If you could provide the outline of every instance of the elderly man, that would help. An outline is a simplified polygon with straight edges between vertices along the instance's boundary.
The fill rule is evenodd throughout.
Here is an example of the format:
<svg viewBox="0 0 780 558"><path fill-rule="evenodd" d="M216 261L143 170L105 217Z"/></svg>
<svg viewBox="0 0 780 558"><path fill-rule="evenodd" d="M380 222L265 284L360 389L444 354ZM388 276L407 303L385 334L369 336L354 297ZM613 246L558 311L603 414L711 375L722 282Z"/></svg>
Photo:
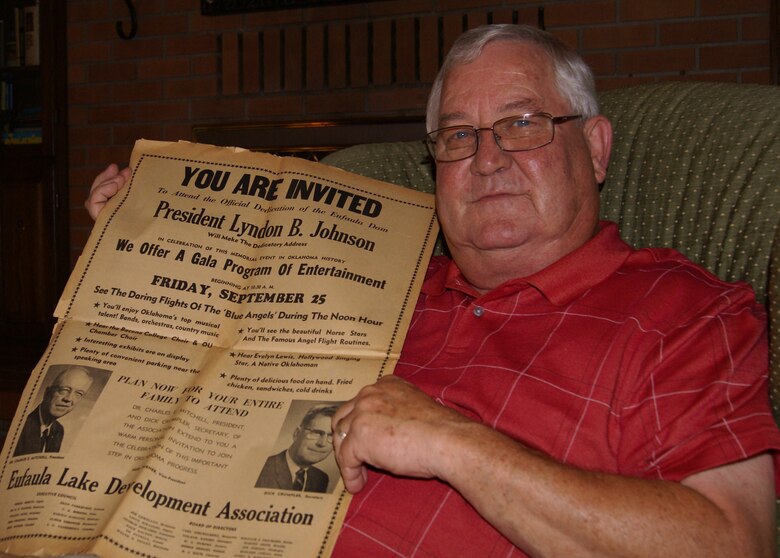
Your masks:
<svg viewBox="0 0 780 558"><path fill-rule="evenodd" d="M598 221L598 185L605 177L612 137L610 122L597 112L592 75L579 56L548 34L523 26L489 26L466 32L452 48L433 88L428 108L429 146L437 164L437 209L452 258L432 260L396 374L365 388L333 416L336 455L346 487L355 494L333 556L707 556L771 556L773 543L774 470L770 453L780 448L780 436L768 408L765 315L747 286L726 284L671 250L633 250L619 239L615 224ZM113 165L96 179L87 207L93 215L128 178Z"/></svg>
<svg viewBox="0 0 780 558"><path fill-rule="evenodd" d="M331 420L337 409L336 405L315 405L309 409L294 432L292 443L286 450L267 459L256 482L256 487L271 488L296 491L325 493L328 489L329 479L327 473L314 466L328 457L333 451L333 440Z"/></svg>
<svg viewBox="0 0 780 558"><path fill-rule="evenodd" d="M30 413L25 421L20 437L14 452L14 456L36 453L49 452L59 452L64 436L64 428L58 420L72 411L88 391L93 381L90 372L82 366L69 366L59 373L52 382L45 390L41 403Z"/></svg>

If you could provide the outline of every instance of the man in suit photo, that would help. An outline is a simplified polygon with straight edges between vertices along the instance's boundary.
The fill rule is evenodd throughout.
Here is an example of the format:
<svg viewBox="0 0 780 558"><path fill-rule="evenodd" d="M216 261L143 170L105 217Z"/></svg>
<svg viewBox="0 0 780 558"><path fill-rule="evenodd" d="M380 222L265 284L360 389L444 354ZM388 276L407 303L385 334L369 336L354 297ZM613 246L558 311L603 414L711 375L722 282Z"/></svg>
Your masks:
<svg viewBox="0 0 780 558"><path fill-rule="evenodd" d="M331 427L331 419L339 405L324 404L312 406L307 412L293 434L293 441L287 449L267 459L254 487L321 493L327 492L329 480L327 473L314 466L328 457L333 449L333 437Z"/></svg>
<svg viewBox="0 0 780 558"><path fill-rule="evenodd" d="M21 435L14 452L14 456L36 453L50 452L54 453L59 452L64 436L64 427L58 420L71 412L82 399L89 389L93 381L91 374L86 368L79 366L68 366L62 370L46 388L41 402L28 416L24 424Z"/></svg>

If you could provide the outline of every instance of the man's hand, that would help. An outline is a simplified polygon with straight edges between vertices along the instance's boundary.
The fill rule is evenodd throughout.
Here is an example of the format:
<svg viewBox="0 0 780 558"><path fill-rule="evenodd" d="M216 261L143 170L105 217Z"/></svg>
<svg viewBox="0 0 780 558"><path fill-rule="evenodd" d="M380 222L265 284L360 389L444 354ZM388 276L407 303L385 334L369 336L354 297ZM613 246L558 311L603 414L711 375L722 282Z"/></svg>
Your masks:
<svg viewBox="0 0 780 558"><path fill-rule="evenodd" d="M385 376L373 385L364 387L355 398L343 405L333 417L335 455L347 490L354 493L362 489L366 482L366 465L370 465L395 474L420 478L438 477L437 462L448 449L443 442L453 429L472 422L459 413L436 402L416 387L395 376Z"/></svg>
<svg viewBox="0 0 780 558"><path fill-rule="evenodd" d="M101 173L96 177L90 189L90 193L85 203L85 207L94 221L109 199L113 197L126 183L129 180L131 172L129 168L119 169L117 165L112 163Z"/></svg>

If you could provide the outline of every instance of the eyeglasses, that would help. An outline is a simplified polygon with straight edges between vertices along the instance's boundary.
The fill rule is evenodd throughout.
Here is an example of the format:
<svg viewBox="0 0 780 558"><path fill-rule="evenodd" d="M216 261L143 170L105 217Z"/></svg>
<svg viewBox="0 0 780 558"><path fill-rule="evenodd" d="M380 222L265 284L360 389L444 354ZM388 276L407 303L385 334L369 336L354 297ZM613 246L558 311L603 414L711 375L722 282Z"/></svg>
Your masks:
<svg viewBox="0 0 780 558"><path fill-rule="evenodd" d="M320 439L325 438L329 444L333 442L333 436L332 432L326 432L322 430L317 429L313 429L306 427L301 427L305 437L310 440Z"/></svg>
<svg viewBox="0 0 780 558"><path fill-rule="evenodd" d="M499 148L507 152L513 152L533 150L551 143L554 138L555 126L579 118L583 115L570 115L554 117L548 113L531 113L527 114L512 116L498 120L490 128L478 128L466 125L443 127L426 135L426 144L431 155L437 162L453 162L468 158L476 154L479 144L479 131L490 130Z"/></svg>
<svg viewBox="0 0 780 558"><path fill-rule="evenodd" d="M83 398L86 392L79 390L74 391L71 387L61 386L53 386L53 390L58 396L63 397L68 397L74 399L79 399Z"/></svg>

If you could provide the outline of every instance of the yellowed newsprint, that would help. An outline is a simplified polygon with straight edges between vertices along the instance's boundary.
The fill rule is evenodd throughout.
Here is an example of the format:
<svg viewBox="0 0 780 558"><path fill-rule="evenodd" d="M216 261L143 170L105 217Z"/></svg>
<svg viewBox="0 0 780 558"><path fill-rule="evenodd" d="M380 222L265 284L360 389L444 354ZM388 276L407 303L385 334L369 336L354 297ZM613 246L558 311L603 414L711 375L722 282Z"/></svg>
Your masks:
<svg viewBox="0 0 780 558"><path fill-rule="evenodd" d="M329 556L349 501L332 456L331 433L301 421L313 407L336 405L353 397L361 387L394 370L438 230L431 196L350 174L319 163L197 144L139 141L132 154L130 183L104 208L56 310L58 321L50 345L31 376L0 459L0 552L23 555L94 554L105 557L210 557L292 558ZM270 487L260 471L302 439L317 454L301 488ZM59 428L40 418L54 415Z"/></svg>

